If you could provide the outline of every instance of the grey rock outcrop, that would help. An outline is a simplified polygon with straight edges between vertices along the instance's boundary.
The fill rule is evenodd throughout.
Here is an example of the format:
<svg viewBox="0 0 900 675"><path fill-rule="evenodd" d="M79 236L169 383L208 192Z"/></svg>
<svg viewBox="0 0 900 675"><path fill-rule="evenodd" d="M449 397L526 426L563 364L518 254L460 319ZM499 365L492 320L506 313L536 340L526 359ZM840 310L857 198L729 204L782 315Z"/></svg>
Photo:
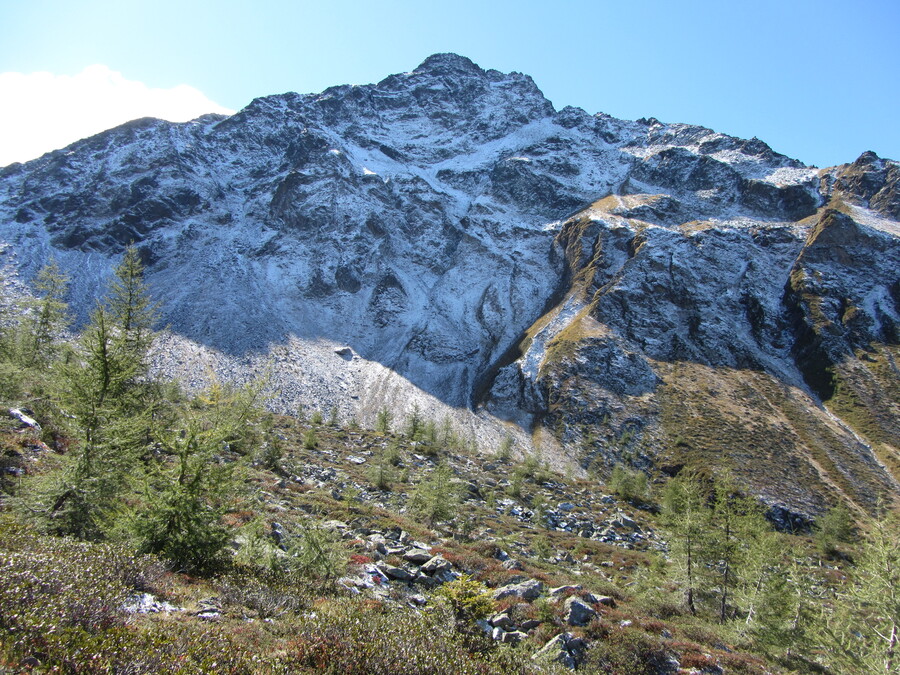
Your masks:
<svg viewBox="0 0 900 675"><path fill-rule="evenodd" d="M564 606L565 612L564 619L566 623L572 626L584 626L597 616L597 612L591 607L577 597L570 597L565 602Z"/></svg>
<svg viewBox="0 0 900 675"><path fill-rule="evenodd" d="M567 668L575 670L583 652L586 647L586 643L583 639L574 637L571 633L564 632L559 634L550 640L537 652L533 655L532 659L539 662L557 663Z"/></svg>
<svg viewBox="0 0 900 675"><path fill-rule="evenodd" d="M543 583L538 580L530 579L520 583L507 585L495 590L493 594L494 600L500 600L511 597L518 598L529 602L535 600L540 596L544 589Z"/></svg>

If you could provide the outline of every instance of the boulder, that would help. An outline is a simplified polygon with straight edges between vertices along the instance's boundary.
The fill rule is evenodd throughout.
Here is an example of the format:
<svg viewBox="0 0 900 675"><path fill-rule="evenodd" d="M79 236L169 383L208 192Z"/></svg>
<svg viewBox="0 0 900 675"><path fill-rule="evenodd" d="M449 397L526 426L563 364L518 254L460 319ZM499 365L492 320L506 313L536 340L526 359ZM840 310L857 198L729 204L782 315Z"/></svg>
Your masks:
<svg viewBox="0 0 900 675"><path fill-rule="evenodd" d="M642 530L634 520L623 513L617 513L616 519L611 522L612 526L617 528L630 530L638 532Z"/></svg>
<svg viewBox="0 0 900 675"><path fill-rule="evenodd" d="M519 631L510 631L508 632L504 632L501 637L500 642L506 644L517 644L527 637L526 633Z"/></svg>
<svg viewBox="0 0 900 675"><path fill-rule="evenodd" d="M498 627L509 631L515 627L515 623L507 612L502 612L491 617L488 621L492 627Z"/></svg>
<svg viewBox="0 0 900 675"><path fill-rule="evenodd" d="M378 566L381 572L386 576L391 579L404 582L412 581L415 577L415 575L400 567L398 567L382 562Z"/></svg>
<svg viewBox="0 0 900 675"><path fill-rule="evenodd" d="M432 557L421 566L421 571L430 575L434 575L439 573L452 571L452 564L439 555Z"/></svg>
<svg viewBox="0 0 900 675"><path fill-rule="evenodd" d="M180 611L179 608L167 602L159 600L149 593L138 593L127 598L122 608L126 613L140 613L138 614Z"/></svg>
<svg viewBox="0 0 900 675"><path fill-rule="evenodd" d="M509 597L516 597L529 602L538 598L544 590L544 584L538 580L532 579L516 584L508 585L495 590L493 596L494 600L500 600Z"/></svg>
<svg viewBox="0 0 900 675"><path fill-rule="evenodd" d="M532 656L532 660L548 663L557 663L567 668L574 670L577 664L575 657L567 648L568 643L573 641L573 636L569 633L561 633L554 637L542 648Z"/></svg>
<svg viewBox="0 0 900 675"><path fill-rule="evenodd" d="M41 427L37 421L28 415L23 410L16 408L11 408L9 411L10 416L18 420L22 425L40 431Z"/></svg>
<svg viewBox="0 0 900 675"><path fill-rule="evenodd" d="M562 586L549 589L549 595L554 598L557 598L569 594L573 594L583 590L583 587L579 585L565 585Z"/></svg>
<svg viewBox="0 0 900 675"><path fill-rule="evenodd" d="M597 612L591 607L580 599L576 597L571 597L566 600L564 607L566 611L564 619L570 626L584 626L597 616Z"/></svg>
<svg viewBox="0 0 900 675"><path fill-rule="evenodd" d="M428 562L433 558L432 554L426 550L416 548L412 548L405 552L402 557L408 561L418 565L423 565Z"/></svg>
<svg viewBox="0 0 900 675"><path fill-rule="evenodd" d="M284 538L285 540L285 534L283 526L279 523L273 521L270 525L270 534L276 546L285 551Z"/></svg>
<svg viewBox="0 0 900 675"><path fill-rule="evenodd" d="M430 576L419 571L414 580L415 583L420 585L427 589L434 589L441 585L443 581L442 579Z"/></svg>
<svg viewBox="0 0 900 675"><path fill-rule="evenodd" d="M591 593L584 594L582 599L589 604L600 604L612 608L616 608L617 606L616 600L610 596L604 596L602 595L598 596Z"/></svg>

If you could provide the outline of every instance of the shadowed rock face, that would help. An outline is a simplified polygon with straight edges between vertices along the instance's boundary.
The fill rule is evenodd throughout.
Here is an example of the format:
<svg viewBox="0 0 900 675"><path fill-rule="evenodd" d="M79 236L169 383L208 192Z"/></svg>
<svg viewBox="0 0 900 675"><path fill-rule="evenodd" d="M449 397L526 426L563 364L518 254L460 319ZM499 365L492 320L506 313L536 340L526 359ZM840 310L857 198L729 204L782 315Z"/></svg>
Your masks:
<svg viewBox="0 0 900 675"><path fill-rule="evenodd" d="M528 76L482 69L464 57L439 53L412 70L366 86L339 86L309 96L293 93L259 98L232 117L206 116L185 124L139 119L35 160L0 170L0 234L9 264L28 279L52 254L72 273L71 304L84 319L125 245L137 243L148 266L148 280L163 305L164 321L176 334L240 362L275 346L337 344L369 363L379 364L445 405L478 409L530 427L553 427L555 442L581 443L583 428L599 428L603 438L627 438L633 447L593 447L586 457L656 456L667 451L665 392L680 386L680 366L759 373L783 385L827 400L836 364L869 346L898 344L898 165L868 152L849 165L818 171L777 153L757 139L741 140L695 126L647 120L628 122L571 108L555 111ZM353 379L336 365L315 371L336 404L358 410L368 395L381 404L397 393L369 370ZM300 356L278 374L286 392ZM311 403L306 392L283 404Z"/></svg>

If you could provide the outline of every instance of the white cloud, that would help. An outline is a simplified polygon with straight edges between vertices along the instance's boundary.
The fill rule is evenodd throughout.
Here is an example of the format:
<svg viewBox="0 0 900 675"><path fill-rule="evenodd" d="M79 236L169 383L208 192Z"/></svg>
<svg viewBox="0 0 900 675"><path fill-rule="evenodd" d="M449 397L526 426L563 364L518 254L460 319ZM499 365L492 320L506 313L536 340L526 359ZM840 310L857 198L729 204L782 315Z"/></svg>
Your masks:
<svg viewBox="0 0 900 675"><path fill-rule="evenodd" d="M0 73L0 158L0 167L16 161L27 161L40 155L133 119L150 116L177 122L184 122L210 112L229 114L233 112L213 102L195 88L182 84L170 89L151 88L141 82L127 79L121 74L103 65L91 65L75 76L55 75L46 71L28 74L12 72Z"/></svg>

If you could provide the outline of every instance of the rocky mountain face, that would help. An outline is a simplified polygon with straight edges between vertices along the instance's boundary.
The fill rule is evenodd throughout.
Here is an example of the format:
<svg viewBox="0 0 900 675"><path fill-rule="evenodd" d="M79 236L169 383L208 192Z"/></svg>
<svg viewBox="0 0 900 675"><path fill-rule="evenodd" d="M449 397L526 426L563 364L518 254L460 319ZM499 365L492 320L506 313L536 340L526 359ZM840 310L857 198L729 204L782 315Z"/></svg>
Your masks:
<svg viewBox="0 0 900 675"><path fill-rule="evenodd" d="M287 94L260 98L232 117L207 116L185 124L139 119L30 162L0 169L0 244L8 272L28 281L52 254L72 276L71 305L84 319L126 245L138 245L168 330L157 345L158 368L194 382L207 366L236 379L267 371L276 409L337 408L367 421L385 404L399 415L415 404L432 416L449 415L488 445L507 434L556 463L606 470L618 461L674 473L688 463L728 468L787 517L803 520L840 497L866 508L883 492L898 492L900 472L900 165L867 152L851 164L820 170L776 153L761 141L733 138L702 127L643 119L631 122L567 107L557 112L528 76L482 69L464 57L443 53L375 85L335 87L314 95Z"/></svg>

